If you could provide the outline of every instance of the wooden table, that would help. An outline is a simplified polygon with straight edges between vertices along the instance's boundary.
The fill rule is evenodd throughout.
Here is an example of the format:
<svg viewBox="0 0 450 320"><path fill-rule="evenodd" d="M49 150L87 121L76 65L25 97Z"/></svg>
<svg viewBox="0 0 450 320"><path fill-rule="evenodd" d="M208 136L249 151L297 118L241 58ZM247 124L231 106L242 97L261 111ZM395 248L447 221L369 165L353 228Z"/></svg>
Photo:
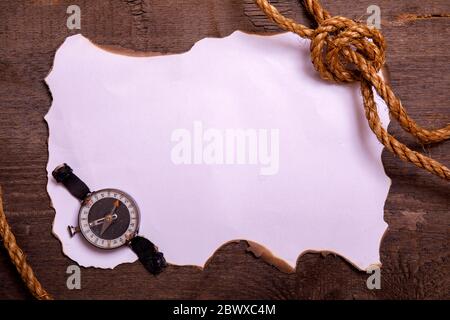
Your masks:
<svg viewBox="0 0 450 320"><path fill-rule="evenodd" d="M99 45L145 52L177 53L187 51L197 41L205 37L223 37L238 29L253 32L271 32L279 30L264 17L251 0L195 0L175 1L127 0L117 1L95 0L11 0L0 2L0 183L3 188L6 213L18 240L40 280L50 293L59 299L152 298L349 299L450 298L449 251L450 187L448 183L397 159L387 152L382 153L387 174L392 178L392 185L385 207L384 218L389 225L380 247L382 261L381 290L369 290L366 286L367 274L355 268L339 255L323 253L305 253L299 257L295 273L286 273L248 252L246 241L227 244L218 249L204 268L171 266L158 278L150 277L139 263L121 265L113 270L82 269L82 290L68 290L66 286L66 268L74 262L62 254L60 242L51 234L54 213L46 189L47 176L46 172L48 128L43 119L51 104L51 96L43 80L51 68L55 52L66 37L80 31L70 31L66 26L66 8L74 3L81 7L81 32ZM376 4L381 8L382 28L389 45L387 61L393 87L414 119L426 127L441 126L450 122L450 16L450 2L446 0L410 0L398 1L378 0ZM0 251L0 298L30 298L2 247ZM322 3L333 15L342 15L355 19L367 19L366 9L373 1L326 0ZM392 123L389 131L415 148L449 165L450 161L450 142L424 148ZM284 13L303 23L312 24L299 2L292 0L273 0L274 4Z"/></svg>

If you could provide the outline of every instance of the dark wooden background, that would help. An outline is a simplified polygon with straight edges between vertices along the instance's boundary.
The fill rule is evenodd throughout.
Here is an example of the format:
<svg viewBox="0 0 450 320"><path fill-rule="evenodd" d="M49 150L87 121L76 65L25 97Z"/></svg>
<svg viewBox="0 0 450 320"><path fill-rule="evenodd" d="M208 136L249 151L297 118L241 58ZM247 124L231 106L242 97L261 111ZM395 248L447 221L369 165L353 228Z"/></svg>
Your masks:
<svg viewBox="0 0 450 320"><path fill-rule="evenodd" d="M46 173L48 129L43 119L51 104L51 96L43 80L51 68L55 51L65 38L74 33L66 28L66 8L74 3L81 7L81 32L98 44L146 52L153 51L165 53L186 51L198 40L206 36L223 37L237 29L254 32L272 32L278 30L259 11L251 0L160 0L26 0L1 0L0 5L0 184L3 188L6 213L18 240L40 280L50 293L59 299L154 298L349 299L450 298L450 232L450 187L448 183L399 160L384 151L383 160L387 173L392 179L392 186L385 207L384 219L390 225L381 243L382 289L370 291L366 286L367 274L354 268L340 256L323 253L309 253L299 256L295 272L286 273L248 252L246 241L226 244L217 251L204 268L171 266L157 278L149 276L139 263L121 265L114 270L82 269L82 290L68 290L66 286L66 267L74 263L62 254L60 242L50 234L54 215L46 189ZM450 123L450 42L450 0L409 0L399 1L377 0L327 0L322 3L332 14L365 20L367 7L373 3L381 7L382 29L389 43L388 62L392 85L414 119L424 126L439 126ZM30 298L9 260L2 246L0 252L0 298ZM428 147L418 145L392 123L389 131L414 147L450 166L450 142ZM301 22L311 24L298 0L273 0L274 4L283 12Z"/></svg>

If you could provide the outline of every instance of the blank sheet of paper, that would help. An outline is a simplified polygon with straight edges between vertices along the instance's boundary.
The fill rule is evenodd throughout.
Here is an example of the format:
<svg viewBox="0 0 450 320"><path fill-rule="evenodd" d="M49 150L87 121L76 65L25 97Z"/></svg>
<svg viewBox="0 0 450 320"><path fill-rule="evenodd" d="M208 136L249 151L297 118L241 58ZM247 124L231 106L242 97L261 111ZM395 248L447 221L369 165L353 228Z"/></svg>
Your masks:
<svg viewBox="0 0 450 320"><path fill-rule="evenodd" d="M203 265L219 246L231 240L245 239L257 242L294 267L300 254L306 250L328 250L341 254L362 269L379 262L379 244L387 226L383 219L383 208L390 185L381 161L382 146L370 130L365 118L358 84L338 85L321 80L310 62L309 42L289 33L263 36L235 32L224 39L206 38L197 43L187 53L152 57L129 57L103 50L81 35L69 36L56 53L53 69L46 79L54 101L45 118L49 126L48 191L56 211L53 232L61 241L64 253L81 265L108 268L137 259L129 247L106 252L91 246L79 235L70 238L66 226L77 224L79 202L51 177L52 169L66 161L93 191L109 187L121 189L133 196L141 210L141 234L157 244L170 263L181 265ZM387 107L378 99L380 115L385 127L389 121Z"/></svg>

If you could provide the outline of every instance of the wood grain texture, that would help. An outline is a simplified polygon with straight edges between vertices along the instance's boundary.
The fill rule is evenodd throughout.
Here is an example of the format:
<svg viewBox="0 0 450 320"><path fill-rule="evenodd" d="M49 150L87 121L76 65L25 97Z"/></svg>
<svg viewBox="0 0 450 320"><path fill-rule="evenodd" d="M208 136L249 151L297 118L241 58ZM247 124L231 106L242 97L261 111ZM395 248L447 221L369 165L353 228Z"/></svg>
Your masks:
<svg viewBox="0 0 450 320"><path fill-rule="evenodd" d="M382 263L382 289L370 291L366 286L367 273L356 269L340 256L324 253L307 253L299 256L295 273L284 273L248 252L246 242L233 242L220 247L204 268L171 266L157 278L149 276L139 263L121 265L113 270L82 269L82 290L67 290L65 269L73 262L62 254L60 242L50 234L54 213L46 189L46 173L48 129L43 119L51 104L51 96L43 80L51 68L55 52L67 36L76 33L66 28L66 7L76 3L82 10L81 32L97 44L115 46L137 51L184 52L203 37L223 37L238 29L253 32L271 32L279 30L261 14L251 0L208 1L194 0L179 1L123 0L119 1L9 0L0 2L0 172L0 183L4 191L5 211L18 240L40 280L50 293L60 299L154 299L158 298L207 299L356 299L411 299L450 298L450 187L448 183L397 159L387 152L382 153L387 174L392 178L392 185L385 207L385 219L389 225L380 247ZM450 12L450 2L446 0L418 1L399 1L377 0L382 16L382 30L389 44L387 60L393 87L414 119L426 126L439 126L450 122L450 42L450 18L442 16ZM2 248L0 252L0 299L30 298ZM373 1L326 0L322 3L333 14L364 20L367 16L366 9ZM424 147L417 144L395 124L391 124L389 132L449 166L450 162L450 142ZM306 24L312 24L297 0L273 0L282 12ZM423 18L404 20L405 14Z"/></svg>

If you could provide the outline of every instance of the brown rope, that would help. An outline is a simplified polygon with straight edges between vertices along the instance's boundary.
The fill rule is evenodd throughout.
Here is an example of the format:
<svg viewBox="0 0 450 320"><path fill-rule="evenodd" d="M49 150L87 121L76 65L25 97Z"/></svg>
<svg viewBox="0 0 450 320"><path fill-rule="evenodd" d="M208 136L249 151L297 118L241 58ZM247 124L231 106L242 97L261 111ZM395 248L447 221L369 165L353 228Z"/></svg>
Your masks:
<svg viewBox="0 0 450 320"><path fill-rule="evenodd" d="M36 277L30 265L27 263L25 255L18 245L9 225L6 218L3 208L1 187L0 189L0 236L13 264L14 264L22 279L34 297L40 300L52 300L52 298L42 286Z"/></svg>
<svg viewBox="0 0 450 320"><path fill-rule="evenodd" d="M441 129L429 130L423 128L409 117L405 109L388 84L379 76L378 72L385 63L386 44L383 36L377 29L340 16L333 17L323 8L318 0L304 0L305 7L314 18L318 25L317 29L311 29L284 16L266 0L255 0L256 3L266 15L270 19L283 29L297 34L301 37L312 40L310 46L312 63L323 79L339 82L349 82L360 81L366 117L370 127L381 143L390 151L400 158L428 171L446 180L450 180L450 169L437 161L418 152L412 150L392 136L382 127L374 99L373 88L386 103L390 111L391 116L400 124L403 129L415 137L419 142L426 144L440 142L450 138L450 123Z"/></svg>

